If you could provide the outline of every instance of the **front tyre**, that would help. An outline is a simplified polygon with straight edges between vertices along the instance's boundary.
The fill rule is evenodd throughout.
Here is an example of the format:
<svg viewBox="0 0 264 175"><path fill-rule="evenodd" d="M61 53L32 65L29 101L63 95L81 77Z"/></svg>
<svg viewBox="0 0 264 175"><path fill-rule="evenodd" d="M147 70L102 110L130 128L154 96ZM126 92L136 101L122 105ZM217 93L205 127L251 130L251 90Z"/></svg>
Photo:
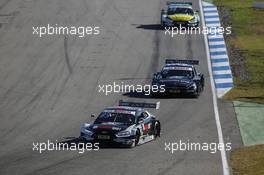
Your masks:
<svg viewBox="0 0 264 175"><path fill-rule="evenodd" d="M199 97L202 90L202 87L200 86L199 85L196 91L195 91L193 95L195 97L193 98L198 98Z"/></svg>
<svg viewBox="0 0 264 175"><path fill-rule="evenodd" d="M138 145L140 137L140 134L138 130L136 133L136 134L135 138L133 142L130 146L130 148L136 147Z"/></svg>

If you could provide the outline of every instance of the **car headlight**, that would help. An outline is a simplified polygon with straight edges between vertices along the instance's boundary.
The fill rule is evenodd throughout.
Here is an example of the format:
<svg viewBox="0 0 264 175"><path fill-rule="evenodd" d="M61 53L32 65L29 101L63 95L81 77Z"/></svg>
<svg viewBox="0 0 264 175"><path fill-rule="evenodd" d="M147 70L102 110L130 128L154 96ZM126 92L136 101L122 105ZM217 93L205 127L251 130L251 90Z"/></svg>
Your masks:
<svg viewBox="0 0 264 175"><path fill-rule="evenodd" d="M196 84L194 82L190 87L190 89L192 89L196 90L197 88Z"/></svg>
<svg viewBox="0 0 264 175"><path fill-rule="evenodd" d="M165 21L169 22L173 22L173 20L172 20L167 16L163 19L165 19Z"/></svg>
<svg viewBox="0 0 264 175"><path fill-rule="evenodd" d="M93 133L93 131L87 129L85 130L87 135L92 135Z"/></svg>
<svg viewBox="0 0 264 175"><path fill-rule="evenodd" d="M93 132L91 128L89 127L81 127L81 133L86 134L84 135L89 135L89 136L93 135Z"/></svg>
<svg viewBox="0 0 264 175"><path fill-rule="evenodd" d="M196 23L197 21L195 17L194 17L188 22L191 23Z"/></svg>
<svg viewBox="0 0 264 175"><path fill-rule="evenodd" d="M118 132L116 135L116 137L127 137L131 136L131 132L127 131L120 131L122 132Z"/></svg>

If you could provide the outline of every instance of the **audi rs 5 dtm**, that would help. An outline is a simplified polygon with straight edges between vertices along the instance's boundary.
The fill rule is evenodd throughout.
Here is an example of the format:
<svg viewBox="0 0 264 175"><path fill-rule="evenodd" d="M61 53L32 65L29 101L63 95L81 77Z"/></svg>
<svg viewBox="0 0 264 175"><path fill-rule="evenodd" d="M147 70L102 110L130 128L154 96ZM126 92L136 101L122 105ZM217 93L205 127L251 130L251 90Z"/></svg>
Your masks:
<svg viewBox="0 0 264 175"><path fill-rule="evenodd" d="M108 143L116 143L130 147L133 147L137 145L142 144L155 139L160 135L161 126L159 120L157 120L155 116L146 110L144 108L159 108L159 103L140 103L119 101L119 106L109 107L105 108L95 120L93 123L82 123L80 131L80 138L87 140L85 141Z"/></svg>

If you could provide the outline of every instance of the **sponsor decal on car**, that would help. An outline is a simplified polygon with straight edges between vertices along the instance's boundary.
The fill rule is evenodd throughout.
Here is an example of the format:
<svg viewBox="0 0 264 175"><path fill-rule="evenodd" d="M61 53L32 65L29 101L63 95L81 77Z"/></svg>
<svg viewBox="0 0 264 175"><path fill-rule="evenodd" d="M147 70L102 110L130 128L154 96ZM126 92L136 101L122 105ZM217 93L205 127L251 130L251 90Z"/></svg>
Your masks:
<svg viewBox="0 0 264 175"><path fill-rule="evenodd" d="M151 125L150 123L148 124L144 124L144 130L146 130L150 129Z"/></svg>
<svg viewBox="0 0 264 175"><path fill-rule="evenodd" d="M117 113L128 114L135 115L136 112L135 111L131 111L119 109L114 109L116 110L104 110L104 112L109 113Z"/></svg>
<svg viewBox="0 0 264 175"><path fill-rule="evenodd" d="M112 126L106 126L108 125L105 126L104 124L103 126L99 126L96 128L105 129L112 129Z"/></svg>
<svg viewBox="0 0 264 175"><path fill-rule="evenodd" d="M178 67L174 66L176 67L164 67L164 70L181 70L192 71L192 68L191 67L187 67L177 66Z"/></svg>

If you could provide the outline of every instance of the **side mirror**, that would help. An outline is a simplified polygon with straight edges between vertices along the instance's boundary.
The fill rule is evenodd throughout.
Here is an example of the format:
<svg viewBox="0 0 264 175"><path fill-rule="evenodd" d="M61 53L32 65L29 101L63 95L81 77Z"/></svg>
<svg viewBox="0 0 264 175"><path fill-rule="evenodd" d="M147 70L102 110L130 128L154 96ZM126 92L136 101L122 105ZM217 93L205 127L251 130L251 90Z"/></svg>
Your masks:
<svg viewBox="0 0 264 175"><path fill-rule="evenodd" d="M95 116L95 114L91 114L91 118L94 118Z"/></svg>

